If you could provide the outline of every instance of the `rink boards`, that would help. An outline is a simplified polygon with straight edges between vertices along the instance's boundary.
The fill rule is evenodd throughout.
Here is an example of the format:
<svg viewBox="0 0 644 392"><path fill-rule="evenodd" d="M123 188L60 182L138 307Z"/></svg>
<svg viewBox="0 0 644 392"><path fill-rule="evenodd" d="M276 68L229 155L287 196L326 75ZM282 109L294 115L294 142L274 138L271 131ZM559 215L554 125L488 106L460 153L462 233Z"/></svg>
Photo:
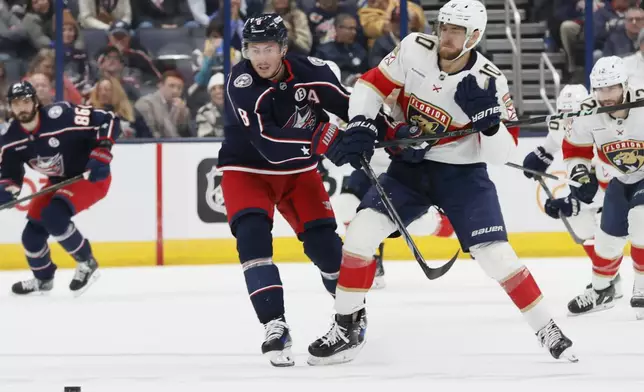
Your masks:
<svg viewBox="0 0 644 392"><path fill-rule="evenodd" d="M113 178L112 187L106 199L90 210L79 215L75 220L79 228L91 241L100 263L105 266L126 266L237 263L237 256L234 239L230 234L220 196L221 173L215 170L220 143L216 142L141 144L120 144L115 146L112 167ZM490 168L490 174L498 189L510 240L519 255L523 257L550 257L583 255L582 249L571 241L561 222L546 217L541 208L545 195L534 181L526 179L520 171L504 166ZM21 209L0 212L0 269L25 268L26 264L20 242L28 205L23 205ZM282 217L277 213L274 227L275 247L275 261L296 261L305 259L301 246ZM430 237L435 227L413 227L420 248L427 259L447 259L459 248L456 238L442 238ZM341 168L331 167L328 188L334 205L343 180L351 171L349 165ZM403 240L389 240L386 250L386 259L410 259L410 254ZM521 163L524 156L542 142L541 138L523 138L520 143L514 162ZM42 187L41 176L28 169L28 178L23 188L22 197ZM72 261L57 244L51 247L54 259L60 266L71 266ZM566 172L559 156L549 171L562 176ZM548 182L557 195L566 195L567 186L554 182ZM339 233L344 234L344 226L339 224Z"/></svg>

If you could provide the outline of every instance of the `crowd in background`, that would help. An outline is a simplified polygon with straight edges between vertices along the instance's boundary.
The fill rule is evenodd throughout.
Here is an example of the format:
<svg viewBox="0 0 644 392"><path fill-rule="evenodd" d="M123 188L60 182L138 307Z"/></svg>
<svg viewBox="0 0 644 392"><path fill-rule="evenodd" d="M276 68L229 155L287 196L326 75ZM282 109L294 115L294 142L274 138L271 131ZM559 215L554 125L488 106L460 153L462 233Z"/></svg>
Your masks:
<svg viewBox="0 0 644 392"><path fill-rule="evenodd" d="M343 83L350 86L364 72L375 65L398 44L400 37L400 19L399 0L369 0L359 4L357 0L231 0L231 17L223 18L223 0L66 0L63 13L64 81L64 99L75 104L90 104L95 107L113 110L121 119L124 138L223 136L224 77L223 72L223 33L226 20L231 24L232 38L231 57L234 64L241 60L241 40L244 21L249 17L265 12L275 12L282 15L289 32L289 50L335 62L339 68ZM11 82L28 79L35 87L40 101L45 105L55 102L55 0L0 0L0 120L5 126L9 114L5 91ZM417 0L408 2L409 31L428 31L424 13Z"/></svg>
<svg viewBox="0 0 644 392"><path fill-rule="evenodd" d="M641 0L593 0L593 30L595 39L593 57L595 62L600 57L613 55L625 58L629 70L644 83L644 11ZM585 35L585 25L584 21L586 0L533 0L529 19L533 21L546 21L548 26L547 47L552 52L563 50L566 56L566 66L564 70L564 82L583 83L584 77Z"/></svg>

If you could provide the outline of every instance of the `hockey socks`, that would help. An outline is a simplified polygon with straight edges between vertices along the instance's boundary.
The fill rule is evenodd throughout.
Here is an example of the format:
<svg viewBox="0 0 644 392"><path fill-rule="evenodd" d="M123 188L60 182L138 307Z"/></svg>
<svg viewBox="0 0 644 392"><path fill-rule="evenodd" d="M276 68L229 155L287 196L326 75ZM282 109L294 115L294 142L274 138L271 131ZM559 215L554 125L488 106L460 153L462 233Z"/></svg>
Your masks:
<svg viewBox="0 0 644 392"><path fill-rule="evenodd" d="M537 284L529 270L523 265L517 272L500 283L511 299L517 307L522 312L528 323L533 329L536 332L540 330L550 321L550 316L541 306L537 306L542 298L542 294Z"/></svg>
<svg viewBox="0 0 644 392"><path fill-rule="evenodd" d="M249 295L258 318L261 323L265 324L284 315L283 288L278 269L273 263L271 258L266 258L252 260L242 263L242 266Z"/></svg>
<svg viewBox="0 0 644 392"><path fill-rule="evenodd" d="M618 272L620 266L623 258L623 255L613 258L605 258L599 255L595 251L595 254L592 258L593 270L592 285L595 290L603 290L610 286L612 280Z"/></svg>
<svg viewBox="0 0 644 392"><path fill-rule="evenodd" d="M22 235L22 241L28 263L36 278L42 280L48 280L53 279L57 266L51 261L50 249L47 243L49 234L43 226L33 221L28 221Z"/></svg>
<svg viewBox="0 0 644 392"><path fill-rule="evenodd" d="M343 315L351 314L364 307L366 293L372 286L376 270L376 264L371 256L366 258L343 251L343 256L338 281L338 286L336 292L335 308L338 314Z"/></svg>
<svg viewBox="0 0 644 392"><path fill-rule="evenodd" d="M638 247L632 244L631 245L631 258L633 259L634 277L634 285L638 290L644 290L644 247Z"/></svg>

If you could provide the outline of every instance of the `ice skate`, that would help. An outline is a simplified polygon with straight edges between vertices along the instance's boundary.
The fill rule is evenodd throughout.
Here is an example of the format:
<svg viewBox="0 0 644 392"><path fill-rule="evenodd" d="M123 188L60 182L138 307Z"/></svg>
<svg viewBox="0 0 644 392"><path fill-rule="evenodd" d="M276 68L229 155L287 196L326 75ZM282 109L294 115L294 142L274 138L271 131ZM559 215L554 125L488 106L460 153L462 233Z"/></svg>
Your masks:
<svg viewBox="0 0 644 392"><path fill-rule="evenodd" d="M546 347L552 356L556 359L564 358L571 362L575 362L579 361L572 349L572 341L563 334L559 327L555 324L553 320L550 320L548 324L539 331L536 334L542 347Z"/></svg>
<svg viewBox="0 0 644 392"><path fill-rule="evenodd" d="M383 265L383 259L384 243L381 243L378 250L378 254L374 255L374 259L376 263L376 271L374 281L372 285L372 289L382 289L386 287L384 266Z"/></svg>
<svg viewBox="0 0 644 392"><path fill-rule="evenodd" d="M359 353L365 343L365 338L367 323L365 308L360 310L350 315L335 315L333 324L327 334L313 342L308 348L310 355L307 363L312 366L338 364L352 361Z"/></svg>
<svg viewBox="0 0 644 392"><path fill-rule="evenodd" d="M98 269L98 265L95 259L92 257L88 262L77 262L76 270L73 278L70 283L69 288L73 293L75 297L82 295L100 276Z"/></svg>
<svg viewBox="0 0 644 392"><path fill-rule="evenodd" d="M644 320L644 289L638 289L633 286L633 292L630 304L634 311L636 316L637 320Z"/></svg>
<svg viewBox="0 0 644 392"><path fill-rule="evenodd" d="M615 277L611 282L611 283L615 288L615 293L614 298L616 299L620 299L623 297L623 293L620 274L618 273ZM586 287L586 289L590 289L592 287L592 283L589 283Z"/></svg>
<svg viewBox="0 0 644 392"><path fill-rule="evenodd" d="M53 289L53 279L47 280L42 280L35 278L15 283L12 287L12 292L17 295L22 295L37 294L41 295L45 294L49 292Z"/></svg>
<svg viewBox="0 0 644 392"><path fill-rule="evenodd" d="M278 367L288 367L294 365L294 358L291 351L292 342L288 325L282 316L278 319L272 320L265 324L265 339L261 347L263 355L269 358L271 365Z"/></svg>
<svg viewBox="0 0 644 392"><path fill-rule="evenodd" d="M614 307L615 303L615 288L612 284L605 289L597 291L591 287L582 294L576 297L568 303L569 315L574 316L608 309Z"/></svg>

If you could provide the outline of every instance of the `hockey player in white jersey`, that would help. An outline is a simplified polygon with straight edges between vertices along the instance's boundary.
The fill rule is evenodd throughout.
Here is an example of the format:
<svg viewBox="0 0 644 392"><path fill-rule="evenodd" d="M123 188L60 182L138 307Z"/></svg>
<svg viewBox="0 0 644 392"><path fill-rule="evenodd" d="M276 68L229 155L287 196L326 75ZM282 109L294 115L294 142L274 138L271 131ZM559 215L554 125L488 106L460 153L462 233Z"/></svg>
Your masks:
<svg viewBox="0 0 644 392"><path fill-rule="evenodd" d="M584 240L583 249L590 258L594 258L594 236L601 214L604 192L610 180L607 172L596 158L593 162L593 169L590 174L591 184L599 184L599 189L589 203L579 203L576 196L578 188L571 188L573 194L552 200L547 198L544 207L544 212L554 219L559 219L559 212L566 216L576 236ZM574 118L569 118L562 120L553 120L548 124L549 132L543 145L538 147L526 156L523 162L523 167L545 173L554 160L554 156L561 151L564 137L566 132L570 132ZM564 86L557 98L556 104L558 112L575 112L581 110L581 103L589 97L589 92L582 84ZM623 297L621 286L621 279L618 273L613 281L616 292L616 299ZM524 171L526 178L534 178L533 174Z"/></svg>
<svg viewBox="0 0 644 392"><path fill-rule="evenodd" d="M387 131L386 139L410 138L423 134L439 135L451 129L471 127L479 133L403 149L380 178L381 184L405 224L409 224L433 205L443 210L449 219L464 251L470 252L487 274L502 286L536 334L540 343L547 348L553 357L576 361L571 342L552 319L542 300L542 294L531 273L519 260L509 243L495 187L487 174L486 163L505 164L516 147L518 129L507 129L502 120L516 119L505 77L493 64L473 49L483 36L487 20L486 8L477 0L451 0L439 10L439 37L422 34L410 34L375 68L364 74L356 85L350 99L349 116L351 120L344 134L330 146L336 164L348 163L358 168L363 154L370 158L377 138L383 137L372 123L386 96L395 88L402 89L392 115L403 123ZM396 232L396 227L387 214L376 190L373 186L361 201L360 210L348 227L343 248L343 257L336 294L334 323L328 333L309 346L309 364L315 365L345 362L353 359L365 343L366 327L365 297L374 277L375 267L371 256L381 240Z"/></svg>
<svg viewBox="0 0 644 392"><path fill-rule="evenodd" d="M582 117L575 120L563 143L563 153L571 178L583 184L577 192L581 197L571 198L571 203L579 204L584 202L583 198L592 199L592 192L598 190L589 180L591 176L591 161L596 153L602 165L613 177L605 192L600 225L596 233L594 246L592 286L569 302L568 307L571 314L577 315L614 307L615 287L612 280L618 272L623 256L624 247L630 238L631 252L635 274L631 305L640 319L644 317L644 127L644 109L631 109L588 117ZM613 105L644 99L644 89L628 85L627 73L622 60L614 56L598 59L590 75L593 96L581 103L582 109Z"/></svg>

